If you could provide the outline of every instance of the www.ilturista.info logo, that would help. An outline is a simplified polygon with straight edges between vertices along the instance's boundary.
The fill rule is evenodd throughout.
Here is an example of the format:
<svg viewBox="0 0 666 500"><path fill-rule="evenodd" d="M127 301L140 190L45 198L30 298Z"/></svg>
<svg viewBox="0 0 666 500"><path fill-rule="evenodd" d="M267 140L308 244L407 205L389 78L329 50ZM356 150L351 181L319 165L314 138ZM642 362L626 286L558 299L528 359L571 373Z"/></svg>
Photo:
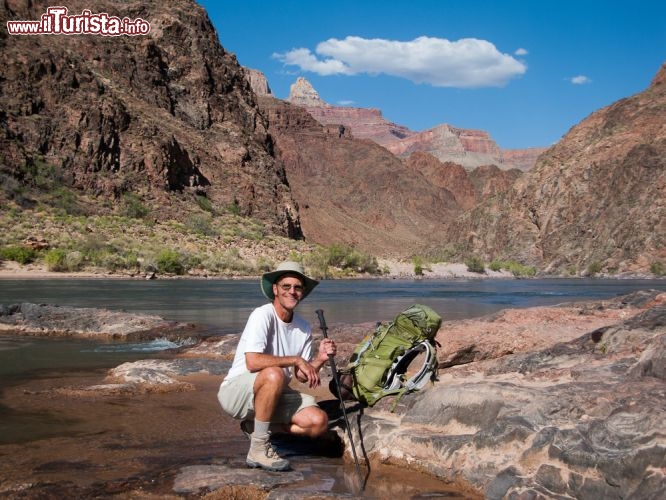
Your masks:
<svg viewBox="0 0 666 500"><path fill-rule="evenodd" d="M68 11L67 7L59 6L47 7L47 12L42 15L40 21L7 21L7 27L9 35L38 35L51 34L78 35L87 34L109 36L128 36L145 35L150 32L150 23L140 18L132 20L126 17L122 19L116 16L112 16L106 13L94 14L89 10L83 10L80 15L67 15Z"/></svg>

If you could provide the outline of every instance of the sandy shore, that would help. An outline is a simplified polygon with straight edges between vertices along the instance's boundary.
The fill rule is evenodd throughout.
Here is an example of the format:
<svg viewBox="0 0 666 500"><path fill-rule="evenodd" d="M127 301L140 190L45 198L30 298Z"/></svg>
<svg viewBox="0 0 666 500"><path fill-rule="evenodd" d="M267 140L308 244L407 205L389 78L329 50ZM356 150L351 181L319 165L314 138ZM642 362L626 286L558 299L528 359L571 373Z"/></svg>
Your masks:
<svg viewBox="0 0 666 500"><path fill-rule="evenodd" d="M462 263L441 263L431 264L423 271L423 275L417 276L414 271L414 265L409 262L403 262L379 259L379 267L389 271L381 277L398 279L402 278L407 279L419 278L428 279L452 279L461 278L465 279L514 278L510 272L503 270L497 272L487 269L485 274L476 273L468 271L466 265ZM74 278L87 279L147 279L144 274L111 273L106 271L58 272L49 271L44 266L35 264L21 265L11 261L0 263L0 279L70 279ZM228 277L221 275L210 275L191 274L184 276L178 276L174 278L213 279L223 279ZM175 277L157 274L155 278L162 279ZM258 276L248 276L248 278L255 278Z"/></svg>

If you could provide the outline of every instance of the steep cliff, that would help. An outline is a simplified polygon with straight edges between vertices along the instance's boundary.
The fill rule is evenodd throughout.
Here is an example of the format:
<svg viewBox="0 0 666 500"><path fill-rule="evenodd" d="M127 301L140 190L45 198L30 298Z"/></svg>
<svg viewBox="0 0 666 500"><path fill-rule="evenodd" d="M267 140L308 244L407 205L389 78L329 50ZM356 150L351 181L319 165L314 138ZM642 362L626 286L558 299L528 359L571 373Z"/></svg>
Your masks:
<svg viewBox="0 0 666 500"><path fill-rule="evenodd" d="M275 138L276 148L285 167L294 196L299 205L303 232L308 240L323 244L347 244L375 255L406 257L421 252L443 237L446 221L462 211L450 190L441 188L425 176L408 169L400 160L385 149L371 141L350 139L335 128L324 127L302 108L271 97L259 97L260 106L268 118L270 132Z"/></svg>
<svg viewBox="0 0 666 500"><path fill-rule="evenodd" d="M452 229L451 238L463 251L479 253L487 258L509 257L534 263L551 271L578 273L599 270L611 273L648 271L653 263L666 261L666 65L661 68L648 89L635 95L616 102L592 114L575 127L558 143L541 156L534 169L526 174L503 196L490 200L461 217Z"/></svg>
<svg viewBox="0 0 666 500"><path fill-rule="evenodd" d="M85 9L132 20L140 18L151 24L149 34L136 36L105 36L88 34L23 36L8 36L5 28L7 20L39 20L52 3L9 1L0 6L0 48L4 58L0 71L0 149L2 153L0 168L4 188L0 195L28 205L35 200L16 194L27 187L38 197L42 177L58 178L58 184L94 198L94 211L114 211L111 202L132 191L151 207L156 218L178 218L196 206L196 197L206 196L216 210L227 210L261 219L275 232L296 237L301 235L298 216L282 165L273 157L273 145L245 74L235 57L220 46L217 35L204 9L191 0L130 2L107 0L93 3L74 0L68 3L69 15L80 15Z"/></svg>
<svg viewBox="0 0 666 500"><path fill-rule="evenodd" d="M442 163L432 155L422 152L415 152L403 161L406 166L419 172L432 183L436 186L449 191L462 210L468 210L487 199L509 190L515 180L521 176L522 172L518 169L502 170L494 165L479 167L469 171L457 163L449 162Z"/></svg>

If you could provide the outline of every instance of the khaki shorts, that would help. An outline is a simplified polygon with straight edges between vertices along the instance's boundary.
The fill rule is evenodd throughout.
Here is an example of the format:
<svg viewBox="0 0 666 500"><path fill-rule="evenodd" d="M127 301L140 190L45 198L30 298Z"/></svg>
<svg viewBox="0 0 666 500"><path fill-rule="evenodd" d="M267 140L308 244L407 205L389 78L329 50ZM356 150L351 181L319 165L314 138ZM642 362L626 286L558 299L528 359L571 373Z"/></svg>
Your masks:
<svg viewBox="0 0 666 500"><path fill-rule="evenodd" d="M221 385L218 394L218 399L224 411L236 419L254 419L254 396L253 387L258 372L239 375ZM296 391L288 387L282 394L270 422L281 423L290 423L294 415L303 409L312 406L316 406L316 402L313 396Z"/></svg>

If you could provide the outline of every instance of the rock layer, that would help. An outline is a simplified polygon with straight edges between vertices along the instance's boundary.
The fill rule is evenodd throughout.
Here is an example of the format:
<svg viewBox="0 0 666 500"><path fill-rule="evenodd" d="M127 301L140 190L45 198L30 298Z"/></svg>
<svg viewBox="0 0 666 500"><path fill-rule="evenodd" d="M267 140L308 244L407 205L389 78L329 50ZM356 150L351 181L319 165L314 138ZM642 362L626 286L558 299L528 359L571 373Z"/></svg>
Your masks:
<svg viewBox="0 0 666 500"><path fill-rule="evenodd" d="M666 402L664 380L666 361L666 295L653 292L636 294L619 300L578 309L581 316L599 314L604 307L627 319L597 328L573 339L535 349L527 339L558 331L557 308L550 308L552 321L542 319L534 334L499 317L490 321L495 331L490 337L504 344L508 338L521 352L508 354L495 351L483 361L476 361L475 351L487 349L476 347L486 343L486 332L481 329L472 339L467 329L467 345L444 357L455 358L466 364L442 370L438 382L427 390L404 397L395 414L388 414L386 403L364 412L361 418L361 432L368 455L385 461L403 463L452 481L465 480L489 499L517 498L659 498L666 494L666 421L663 416ZM445 346L448 339L446 326L437 338ZM565 325L576 322L568 318Z"/></svg>

